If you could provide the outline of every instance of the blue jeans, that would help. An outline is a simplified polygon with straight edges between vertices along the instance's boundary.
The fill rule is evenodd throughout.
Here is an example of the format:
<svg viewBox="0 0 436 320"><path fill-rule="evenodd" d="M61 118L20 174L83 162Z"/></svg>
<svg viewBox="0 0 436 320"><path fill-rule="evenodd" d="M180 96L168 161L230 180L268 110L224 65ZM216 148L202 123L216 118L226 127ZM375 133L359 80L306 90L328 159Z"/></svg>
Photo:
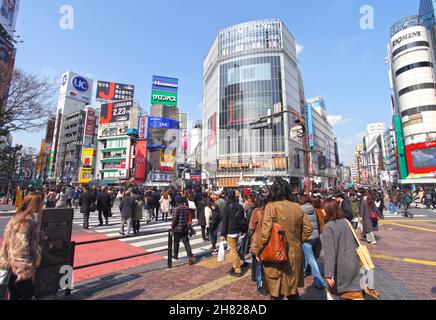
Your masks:
<svg viewBox="0 0 436 320"><path fill-rule="evenodd" d="M309 242L305 242L302 244L302 248L304 253L305 261L304 270L306 270L308 263L311 267L311 271L315 281L314 285L318 287L325 287L325 283L320 273L318 264L315 258L313 251L312 244Z"/></svg>

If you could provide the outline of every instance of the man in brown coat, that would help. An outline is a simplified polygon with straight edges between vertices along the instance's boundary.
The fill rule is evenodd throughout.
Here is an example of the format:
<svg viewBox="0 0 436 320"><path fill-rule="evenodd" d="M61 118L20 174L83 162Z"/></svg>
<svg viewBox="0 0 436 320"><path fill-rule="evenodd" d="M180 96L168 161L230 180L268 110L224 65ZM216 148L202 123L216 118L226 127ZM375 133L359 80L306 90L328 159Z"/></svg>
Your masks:
<svg viewBox="0 0 436 320"><path fill-rule="evenodd" d="M299 287L304 287L304 258L302 250L302 242L308 240L312 233L313 229L310 222L299 205L290 201L291 191L290 185L285 181L281 179L273 184L269 198L269 203L265 210L264 220L261 231L255 243L251 248L251 252L258 257L268 243L271 235L273 224L273 216L277 217L276 222L285 229L287 243L288 245L288 261L284 263L263 263L263 270L270 294L272 299L281 299L285 297L292 299L299 297L298 290Z"/></svg>

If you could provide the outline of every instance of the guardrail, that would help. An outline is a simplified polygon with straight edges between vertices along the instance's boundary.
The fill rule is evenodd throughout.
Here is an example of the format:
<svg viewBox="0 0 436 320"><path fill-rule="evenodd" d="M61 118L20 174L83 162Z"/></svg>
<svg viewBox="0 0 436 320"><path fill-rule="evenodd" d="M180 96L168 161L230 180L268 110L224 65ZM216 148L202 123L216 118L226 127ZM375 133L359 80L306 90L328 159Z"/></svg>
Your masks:
<svg viewBox="0 0 436 320"><path fill-rule="evenodd" d="M168 251L168 257L167 266L170 270L172 267L172 256L173 230L169 229L168 231L160 231L145 233L140 234L131 236L123 236L104 239L95 240L82 242L71 242L71 259L70 264L73 268L73 270L79 270L96 266L135 258ZM155 251L151 251L124 257L107 260L89 264L74 267L74 261L75 251L76 247L81 246L98 243L108 242L113 241L132 238L141 237L151 235L165 234L163 233L168 233L168 247L169 248ZM71 289L66 289L65 294L67 296L71 295Z"/></svg>

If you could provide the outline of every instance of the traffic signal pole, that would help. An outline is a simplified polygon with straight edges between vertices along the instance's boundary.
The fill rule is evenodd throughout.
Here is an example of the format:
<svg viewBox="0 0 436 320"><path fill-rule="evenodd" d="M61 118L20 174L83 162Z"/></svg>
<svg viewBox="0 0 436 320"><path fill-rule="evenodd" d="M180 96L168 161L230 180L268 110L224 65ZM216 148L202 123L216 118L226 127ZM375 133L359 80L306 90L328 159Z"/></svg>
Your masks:
<svg viewBox="0 0 436 320"><path fill-rule="evenodd" d="M258 126L264 122L274 118L279 117L287 113L290 114L294 117L296 126L299 125L302 127L303 131L302 140L303 138L303 148L296 148L297 151L303 152L304 156L304 166L306 175L304 181L305 188L305 193L310 196L311 189L311 185L310 181L312 176L310 168L310 155L313 153L323 153L308 147L307 127L305 118L301 116L298 112L291 110L284 110L279 112L266 116L259 118L258 120L251 124L252 129L262 129L262 126Z"/></svg>

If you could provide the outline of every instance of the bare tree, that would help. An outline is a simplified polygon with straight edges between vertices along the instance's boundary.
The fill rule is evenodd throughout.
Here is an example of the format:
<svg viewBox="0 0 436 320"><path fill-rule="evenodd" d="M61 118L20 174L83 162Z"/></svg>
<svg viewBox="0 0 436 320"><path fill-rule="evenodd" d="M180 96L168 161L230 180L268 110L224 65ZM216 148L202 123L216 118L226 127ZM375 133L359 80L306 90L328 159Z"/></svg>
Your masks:
<svg viewBox="0 0 436 320"><path fill-rule="evenodd" d="M34 132L46 125L48 117L54 106L54 95L56 88L54 79L45 78L17 69L10 71L0 64L0 74L0 96L4 96L2 106L0 106L0 135L20 131Z"/></svg>

